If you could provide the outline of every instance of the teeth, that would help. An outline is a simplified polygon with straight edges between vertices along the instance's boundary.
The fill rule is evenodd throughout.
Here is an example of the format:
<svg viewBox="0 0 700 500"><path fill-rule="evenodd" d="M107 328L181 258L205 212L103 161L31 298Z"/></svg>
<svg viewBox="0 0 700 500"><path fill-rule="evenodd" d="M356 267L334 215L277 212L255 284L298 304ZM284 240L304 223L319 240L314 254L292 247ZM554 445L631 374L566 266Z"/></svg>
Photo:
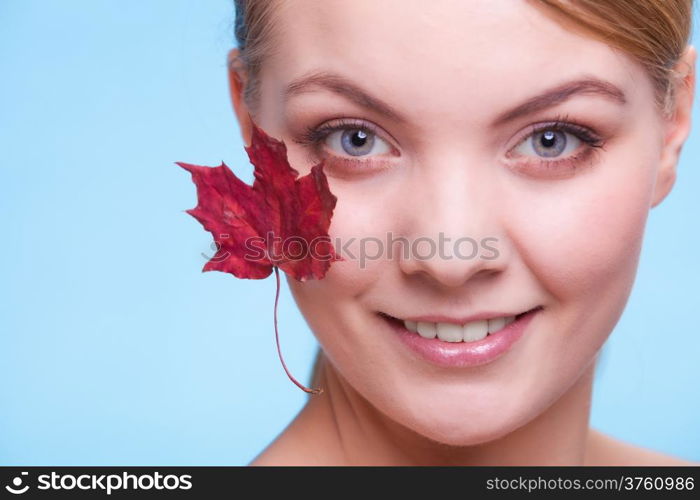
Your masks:
<svg viewBox="0 0 700 500"><path fill-rule="evenodd" d="M501 317L499 318L489 319L488 322L488 333L493 333L498 331L503 328L506 324L506 319L505 317Z"/></svg>
<svg viewBox="0 0 700 500"><path fill-rule="evenodd" d="M475 341L480 340L486 337L488 332L488 320L479 320L481 321L476 321L465 324L463 328L464 337L464 341Z"/></svg>
<svg viewBox="0 0 700 500"><path fill-rule="evenodd" d="M437 323L437 335L439 339L444 341L451 342L461 342L463 339L463 329L461 325L457 324L441 323Z"/></svg>
<svg viewBox="0 0 700 500"><path fill-rule="evenodd" d="M437 329L435 323L421 322L417 322L417 331L419 335L423 337L429 339L434 339L437 335Z"/></svg>
<svg viewBox="0 0 700 500"><path fill-rule="evenodd" d="M450 342L471 342L480 340L484 338L488 335L499 331L508 325L515 321L515 316L509 316L475 321L462 325L447 323L419 322L407 320L403 321L406 329L427 339L435 339L436 337L443 341Z"/></svg>

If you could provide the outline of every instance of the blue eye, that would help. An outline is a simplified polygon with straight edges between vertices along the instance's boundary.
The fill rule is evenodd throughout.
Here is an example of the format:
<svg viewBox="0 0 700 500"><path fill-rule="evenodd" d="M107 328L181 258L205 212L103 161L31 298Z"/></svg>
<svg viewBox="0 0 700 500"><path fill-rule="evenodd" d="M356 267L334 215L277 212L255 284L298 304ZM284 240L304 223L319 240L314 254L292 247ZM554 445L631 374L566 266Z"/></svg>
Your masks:
<svg viewBox="0 0 700 500"><path fill-rule="evenodd" d="M555 158L561 156L565 153L570 153L577 150L580 146L582 140L572 134L562 130L558 130L550 128L533 134L529 136L528 140L523 141L520 148L516 151L527 156L532 156L531 153L542 158Z"/></svg>
<svg viewBox="0 0 700 500"><path fill-rule="evenodd" d="M532 177L555 178L570 177L571 173L580 167L591 164L596 158L598 152L603 149L606 142L602 137L591 128L568 121L568 116L556 118L554 122L542 124L536 124L530 127L529 132L506 156L510 159L517 160L512 164L514 169Z"/></svg>
<svg viewBox="0 0 700 500"><path fill-rule="evenodd" d="M552 123L532 125L530 132L518 145L513 151L518 155L546 161L551 158L550 162L554 163L564 158L572 157L587 147L597 148L602 147L604 141L599 135L587 127L576 124L568 121L568 116L559 116Z"/></svg>
<svg viewBox="0 0 700 500"><path fill-rule="evenodd" d="M363 156L371 154L381 154L390 152L391 149L387 143L372 132L361 128L339 128L329 133L325 139L327 145L333 152L341 154L344 153L351 156Z"/></svg>
<svg viewBox="0 0 700 500"><path fill-rule="evenodd" d="M292 140L308 149L307 161L313 163L324 161L329 174L347 179L381 171L395 166L394 160L402 155L389 139L383 139L388 136L392 137L371 122L358 119L339 119L326 122L319 126L311 126L305 127L297 134L293 134Z"/></svg>
<svg viewBox="0 0 700 500"><path fill-rule="evenodd" d="M566 148L567 142L567 134L560 131L554 131L548 130L533 137L533 146L537 152L549 157L558 156Z"/></svg>

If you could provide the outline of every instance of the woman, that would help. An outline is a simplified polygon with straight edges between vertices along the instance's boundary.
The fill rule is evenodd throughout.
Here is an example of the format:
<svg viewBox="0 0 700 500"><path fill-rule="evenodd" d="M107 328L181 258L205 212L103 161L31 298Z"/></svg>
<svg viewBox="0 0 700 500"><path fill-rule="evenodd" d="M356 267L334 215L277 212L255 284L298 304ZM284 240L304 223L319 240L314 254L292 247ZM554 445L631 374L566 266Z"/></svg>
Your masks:
<svg viewBox="0 0 700 500"><path fill-rule="evenodd" d="M296 418L251 464L379 465L594 465L685 464L682 460L620 442L589 428L591 392L597 354L621 315L634 281L647 215L671 190L681 149L689 133L694 87L695 48L688 45L692 0L573 0L383 1L238 0L237 48L229 54L231 96L244 139L250 144L252 122L287 144L290 163L304 176L320 160L337 201L329 233L334 240L348 243L323 280L288 281L292 294L321 346L312 384L325 392L312 396Z"/></svg>

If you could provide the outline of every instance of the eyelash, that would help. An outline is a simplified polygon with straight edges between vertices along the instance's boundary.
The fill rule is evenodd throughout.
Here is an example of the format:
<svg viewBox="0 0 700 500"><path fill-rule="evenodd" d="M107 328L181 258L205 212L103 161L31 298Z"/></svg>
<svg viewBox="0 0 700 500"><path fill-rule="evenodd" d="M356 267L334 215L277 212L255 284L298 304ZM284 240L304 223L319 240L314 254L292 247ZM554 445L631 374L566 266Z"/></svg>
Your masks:
<svg viewBox="0 0 700 500"><path fill-rule="evenodd" d="M536 134L546 131L559 131L566 132L573 135L583 142L584 146L583 150L562 159L547 160L545 159L533 160L537 164L536 168L548 171L555 170L574 171L586 162L591 164L594 159L594 155L605 148L606 142L601 136L588 127L576 123L570 120L569 115L565 115L556 115L552 121L544 124L535 124L530 127L527 133L525 133L517 143L516 147L520 145L526 140ZM510 151L508 156L510 159Z"/></svg>
<svg viewBox="0 0 700 500"><path fill-rule="evenodd" d="M297 143L306 146L310 146L314 155L318 156L323 142L331 133L340 130L360 130L366 133L381 137L377 127L370 123L354 119L340 119L336 122L331 124L327 123L318 127L310 126L305 128L298 137L292 139ZM376 163L377 159L371 160L366 160L340 157L335 157L332 162L349 164L349 166L371 162Z"/></svg>
<svg viewBox="0 0 700 500"><path fill-rule="evenodd" d="M553 120L547 123L532 125L517 143L516 147L532 136L545 131L559 131L569 133L581 140L585 146L584 150L562 159L547 160L543 159L535 160L538 168L548 170L575 170L585 162L593 160L593 155L606 146L603 138L591 129L571 121L568 114L564 115L556 115ZM341 119L335 123L322 125L318 127L310 126L305 128L302 132L294 141L299 144L312 147L313 154L318 155L323 141L332 133L339 130L359 130L381 137L376 126L370 123L352 119ZM354 165L377 161L336 157L332 161Z"/></svg>

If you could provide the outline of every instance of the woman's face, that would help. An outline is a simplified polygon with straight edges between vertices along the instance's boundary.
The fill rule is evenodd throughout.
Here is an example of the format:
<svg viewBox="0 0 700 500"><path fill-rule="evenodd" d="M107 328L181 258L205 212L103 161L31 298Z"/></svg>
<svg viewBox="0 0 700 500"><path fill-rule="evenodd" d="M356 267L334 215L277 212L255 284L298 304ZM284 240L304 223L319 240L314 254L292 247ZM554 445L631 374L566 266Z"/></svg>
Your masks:
<svg viewBox="0 0 700 500"><path fill-rule="evenodd" d="M287 281L300 309L339 375L380 411L401 424L435 440L451 444L474 444L504 435L538 415L567 390L590 365L621 314L633 284L647 213L667 192L659 189L665 125L654 108L652 83L639 65L606 45L555 22L528 3L509 0L425 2L421 0L366 2L290 0L274 11L278 24L276 52L264 61L258 125L287 144L290 162L303 176L321 159L337 202L329 232L345 261L333 263L323 280ZM522 335L503 352L489 350L490 335L475 348L398 329L379 312L401 319L444 315L447 324L471 318L512 316L540 307L520 328ZM406 256L397 245L391 257L385 241L403 237L414 247ZM320 127L339 126L324 135ZM443 336L456 330L441 326ZM421 330L429 336L430 321Z"/></svg>

